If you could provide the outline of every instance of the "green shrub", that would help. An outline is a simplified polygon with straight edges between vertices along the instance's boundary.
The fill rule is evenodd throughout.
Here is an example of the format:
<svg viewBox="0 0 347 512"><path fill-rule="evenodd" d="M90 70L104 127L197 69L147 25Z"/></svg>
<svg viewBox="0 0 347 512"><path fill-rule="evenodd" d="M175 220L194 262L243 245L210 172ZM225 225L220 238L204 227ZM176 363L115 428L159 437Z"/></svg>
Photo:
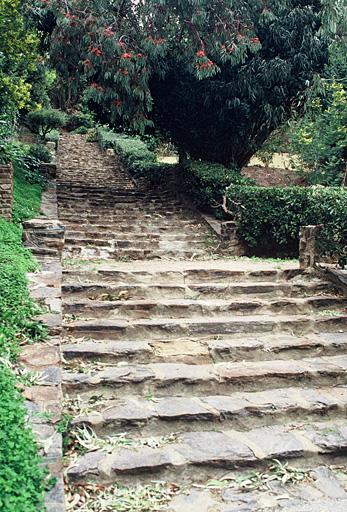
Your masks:
<svg viewBox="0 0 347 512"><path fill-rule="evenodd" d="M253 184L252 180L243 176L237 169L229 169L219 164L199 161L191 161L186 167L181 174L182 184L182 188L192 199L195 205L199 208L206 210L222 204L223 196L227 187L231 184Z"/></svg>
<svg viewBox="0 0 347 512"><path fill-rule="evenodd" d="M43 140L45 139L47 134L52 130L58 129L63 127L67 120L66 114L56 109L42 109L33 111L28 114L27 119L28 122L32 131L40 135Z"/></svg>
<svg viewBox="0 0 347 512"><path fill-rule="evenodd" d="M299 232L301 226L323 224L324 226L320 236L320 242L322 254L339 256L341 263L347 255L347 190L339 188L306 187L267 188L252 186L230 186L227 192L229 200L228 209L234 211L239 224L239 234L243 239L253 250L254 254L261 255L292 256L298 254Z"/></svg>
<svg viewBox="0 0 347 512"><path fill-rule="evenodd" d="M5 512L39 512L44 511L44 493L45 489L44 482L45 473L39 466L41 461L38 454L38 450L31 431L26 425L26 413L22 398L16 386L15 379L10 369L1 364L0 369L0 462L0 511Z"/></svg>
<svg viewBox="0 0 347 512"><path fill-rule="evenodd" d="M95 124L93 116L91 113L85 113L80 112L69 115L65 126L68 131L75 131L80 128L84 128L88 130L88 129L93 128ZM82 133L84 132L79 132Z"/></svg>
<svg viewBox="0 0 347 512"><path fill-rule="evenodd" d="M59 142L60 134L59 130L55 129L56 130L51 130L50 132L46 134L45 140L48 141L53 142L57 144Z"/></svg>
<svg viewBox="0 0 347 512"><path fill-rule="evenodd" d="M164 164L157 161L157 157L155 153L149 149L146 143L138 137L133 137L122 134L118 134L105 128L98 128L98 135L99 143L103 149L111 148L115 150L123 164L134 178L146 178L152 186L157 186L161 183L166 181L167 173L173 169L173 166L169 164Z"/></svg>
<svg viewBox="0 0 347 512"><path fill-rule="evenodd" d="M33 144L35 145L31 145L28 154L30 156L34 159L40 162L48 163L52 161L52 156L49 150L45 145L41 144Z"/></svg>

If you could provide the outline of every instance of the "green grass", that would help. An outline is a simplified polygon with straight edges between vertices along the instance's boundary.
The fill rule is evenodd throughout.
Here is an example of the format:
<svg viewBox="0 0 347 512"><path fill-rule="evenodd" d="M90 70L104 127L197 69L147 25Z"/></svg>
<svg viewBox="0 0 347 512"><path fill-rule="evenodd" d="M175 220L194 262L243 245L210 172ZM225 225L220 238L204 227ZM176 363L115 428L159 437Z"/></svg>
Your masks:
<svg viewBox="0 0 347 512"><path fill-rule="evenodd" d="M30 252L22 246L22 230L20 222L37 214L40 205L41 187L27 183L19 169L15 171L14 195L13 223L0 218L0 390L0 511L5 512L40 512L44 510L43 499L45 488L45 471L39 467L40 459L31 429L26 426L26 411L18 387L18 381L11 370L19 354L21 345L44 339L47 329L33 318L39 311L38 306L29 298L26 273L35 270L36 264Z"/></svg>

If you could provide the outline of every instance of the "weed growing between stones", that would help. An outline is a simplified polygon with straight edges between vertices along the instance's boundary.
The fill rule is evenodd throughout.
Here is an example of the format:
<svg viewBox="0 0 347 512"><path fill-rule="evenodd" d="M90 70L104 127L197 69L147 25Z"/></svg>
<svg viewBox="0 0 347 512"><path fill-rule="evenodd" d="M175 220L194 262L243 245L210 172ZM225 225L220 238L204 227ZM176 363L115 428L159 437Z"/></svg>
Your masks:
<svg viewBox="0 0 347 512"><path fill-rule="evenodd" d="M274 460L272 464L264 471L258 471L254 470L248 473L236 475L235 474L227 475L220 480L210 480L207 484L199 487L211 489L215 489L232 488L243 492L256 491L267 491L270 489L269 485L273 482L280 482L283 484L296 484L309 479L310 471L300 469L290 466L288 462L281 462L278 460Z"/></svg>
<svg viewBox="0 0 347 512"><path fill-rule="evenodd" d="M126 432L121 433L114 436L107 436L103 438L98 437L94 431L90 427L84 426L70 431L69 435L70 439L70 451L72 454L79 453L87 453L87 452L99 450L111 453L120 448L130 447L135 448L146 446L152 448L158 448L165 445L175 443L177 442L177 438L174 433L168 436L160 436L141 438L130 438Z"/></svg>
<svg viewBox="0 0 347 512"><path fill-rule="evenodd" d="M174 484L169 484L162 482L154 482L152 485L140 486L133 488L122 487L115 485L108 487L90 484L75 487L71 486L67 486L66 490L67 504L67 509L82 512L103 512L107 510L118 512L157 512L162 510L180 490L178 486Z"/></svg>

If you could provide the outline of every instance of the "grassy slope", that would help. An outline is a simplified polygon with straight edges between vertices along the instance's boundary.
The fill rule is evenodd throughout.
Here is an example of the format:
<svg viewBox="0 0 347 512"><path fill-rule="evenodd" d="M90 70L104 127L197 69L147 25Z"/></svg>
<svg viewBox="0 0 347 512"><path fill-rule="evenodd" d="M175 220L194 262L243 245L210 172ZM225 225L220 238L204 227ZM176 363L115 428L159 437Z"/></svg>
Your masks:
<svg viewBox="0 0 347 512"><path fill-rule="evenodd" d="M44 492L43 483L44 473L39 467L40 460L32 432L25 426L26 416L23 400L18 390L16 380L10 368L18 356L21 344L33 342L44 335L44 328L31 319L38 308L29 297L27 286L26 272L34 270L36 265L30 253L22 245L22 232L20 221L34 216L39 210L41 191L39 186L26 183L21 173L17 171L15 177L13 224L0 218L0 384L1 391L0 398L0 511L5 512L42 512L43 508L43 498Z"/></svg>

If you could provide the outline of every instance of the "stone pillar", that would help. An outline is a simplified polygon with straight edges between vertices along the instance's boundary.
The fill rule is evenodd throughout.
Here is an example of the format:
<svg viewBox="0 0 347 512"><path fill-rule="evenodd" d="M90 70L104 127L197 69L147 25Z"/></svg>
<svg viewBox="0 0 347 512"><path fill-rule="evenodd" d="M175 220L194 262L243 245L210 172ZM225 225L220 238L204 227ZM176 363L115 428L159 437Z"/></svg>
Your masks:
<svg viewBox="0 0 347 512"><path fill-rule="evenodd" d="M24 245L32 251L35 256L39 256L52 257L61 260L65 241L65 228L58 220L40 219L34 219L23 222L23 237Z"/></svg>
<svg viewBox="0 0 347 512"><path fill-rule="evenodd" d="M13 195L13 168L11 163L7 165L0 165L0 215L8 220L12 220Z"/></svg>
<svg viewBox="0 0 347 512"><path fill-rule="evenodd" d="M317 240L319 233L323 226L321 225L310 225L301 227L300 232L299 252L299 256L300 268L304 270L304 269L313 268L319 260L319 255L317 249Z"/></svg>
<svg viewBox="0 0 347 512"><path fill-rule="evenodd" d="M245 256L247 253L247 248L245 244L240 240L237 231L238 226L236 221L232 221L221 222L221 232L222 248L227 249L229 254L235 256Z"/></svg>

